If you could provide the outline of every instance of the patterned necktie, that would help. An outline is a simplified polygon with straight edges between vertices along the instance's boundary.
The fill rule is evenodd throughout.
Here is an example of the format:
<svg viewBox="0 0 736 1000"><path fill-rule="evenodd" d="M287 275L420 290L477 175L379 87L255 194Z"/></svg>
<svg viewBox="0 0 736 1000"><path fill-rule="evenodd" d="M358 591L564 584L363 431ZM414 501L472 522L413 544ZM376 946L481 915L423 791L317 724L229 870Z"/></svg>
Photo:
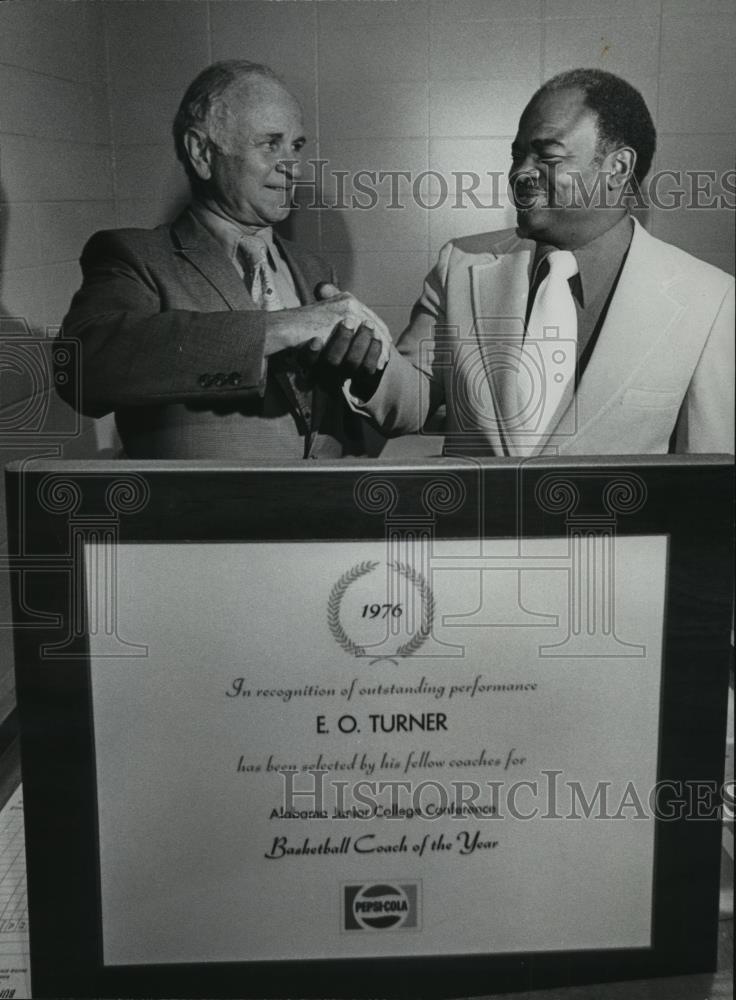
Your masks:
<svg viewBox="0 0 736 1000"><path fill-rule="evenodd" d="M283 310L284 306L280 299L274 283L274 273L270 263L267 244L261 237L253 235L244 235L241 239L239 246L239 253L244 264L245 276L251 296L255 304L260 308L267 311Z"/></svg>
<svg viewBox="0 0 736 1000"><path fill-rule="evenodd" d="M572 400L574 391L577 348L577 316L574 299L570 290L569 279L580 271L573 252L557 250L545 257L550 270L538 287L524 339L517 378L519 417L517 424L516 445L523 449L534 448L544 441Z"/></svg>
<svg viewBox="0 0 736 1000"><path fill-rule="evenodd" d="M295 406L302 420L305 437L305 458L309 451L313 440L312 429L313 387L309 372L303 368L298 351L294 349L285 349L269 357L269 368ZM238 252L244 265L245 279L248 284L251 296L256 306L266 311L275 311L285 309L274 283L274 273L270 263L267 244L262 238L254 235L244 235L241 239Z"/></svg>

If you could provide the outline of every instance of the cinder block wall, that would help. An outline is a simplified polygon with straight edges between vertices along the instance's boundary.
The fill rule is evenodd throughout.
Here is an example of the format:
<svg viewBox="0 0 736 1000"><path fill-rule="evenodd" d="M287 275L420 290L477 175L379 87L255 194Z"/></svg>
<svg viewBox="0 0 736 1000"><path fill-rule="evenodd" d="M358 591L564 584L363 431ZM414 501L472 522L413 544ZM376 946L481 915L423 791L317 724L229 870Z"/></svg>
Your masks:
<svg viewBox="0 0 736 1000"><path fill-rule="evenodd" d="M0 4L0 464L35 455L96 454L103 438L93 421L78 421L56 397L49 378L49 333L58 325L79 278L78 258L81 245L93 230L116 222L105 33L101 4L13 1ZM4 487L0 483L0 722L14 704Z"/></svg>
<svg viewBox="0 0 736 1000"><path fill-rule="evenodd" d="M404 180L398 186L400 208L391 208L391 182L378 185L379 202L369 210L294 213L291 234L336 260L344 285L375 308L398 335L440 246L453 235L501 228L514 224L502 184L497 208L458 207L452 193L456 173L505 173L518 117L533 90L552 73L576 66L599 66L621 74L644 92L660 134L655 169L704 169L720 175L733 168L736 24L736 0L618 0L435 0L104 0L7 0L0 7L0 453L4 462L30 454L95 455L115 448L110 421L73 423L29 358L16 335L25 320L35 337L34 349L45 350L45 330L58 324L79 281L77 258L86 237L102 226L153 225L170 218L186 200L186 185L171 148L170 123L185 86L201 68L216 59L239 57L270 63L302 99L309 138L307 156L327 160L325 196L335 195L328 176L334 171L397 170L431 174L421 186L421 207ZM649 227L657 235L733 273L734 267L733 211L682 209L650 212ZM10 635L0 628L0 719L12 700ZM0 618L9 621L7 575L0 563ZM476 194L484 206L491 200L490 180ZM450 182L446 198L439 177Z"/></svg>
<svg viewBox="0 0 736 1000"><path fill-rule="evenodd" d="M447 199L431 176L421 190L425 204L441 204L426 210L412 198L407 182L399 181L400 209L390 209L390 181L378 185L379 201L374 208L325 213L300 213L293 222L296 233L336 260L344 283L382 314L397 334L441 245L453 235L499 228L514 224L502 184L502 208L456 207L451 196L454 173L465 171L505 173L519 114L536 86L555 72L576 66L601 66L626 77L644 93L660 135L656 169L733 169L735 82L731 56L736 46L736 4L731 0L689 3L684 0L626 0L614 5L600 0L338 0L317 3L256 0L169 3L149 0L105 5L119 224L149 225L166 218L187 193L170 144L169 125L185 83L211 60L238 57L267 62L287 80L304 104L310 155L329 162L323 171L392 170L436 173L449 178ZM650 230L732 273L734 256L733 211L693 210L651 212ZM491 180L476 193L484 205L491 201Z"/></svg>

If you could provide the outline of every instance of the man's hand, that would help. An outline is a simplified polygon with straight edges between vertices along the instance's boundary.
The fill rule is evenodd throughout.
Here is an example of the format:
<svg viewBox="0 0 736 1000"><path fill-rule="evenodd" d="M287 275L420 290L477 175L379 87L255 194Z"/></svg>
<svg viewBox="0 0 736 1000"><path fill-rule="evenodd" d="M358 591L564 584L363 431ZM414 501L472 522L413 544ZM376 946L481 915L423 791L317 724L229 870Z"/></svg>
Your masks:
<svg viewBox="0 0 736 1000"><path fill-rule="evenodd" d="M375 313L349 293L341 292L333 285L324 282L318 289L324 301L299 308L277 311L268 314L266 351L267 355L289 348L308 345L310 352L315 354L337 338L327 362L334 365L333 359L341 354L346 364L352 365L360 354L360 363L374 364L374 371L383 369L388 360L391 337L386 326ZM344 343L350 330L351 345ZM366 344L366 338L377 343ZM352 339L356 343L351 351Z"/></svg>
<svg viewBox="0 0 736 1000"><path fill-rule="evenodd" d="M329 365L341 366L350 374L365 373L371 375L383 369L388 362L391 338L387 327L370 309L326 281L317 287L316 293L323 301L337 303L343 301L346 297L356 303L362 315L359 322L352 313L342 320L326 343L322 357Z"/></svg>
<svg viewBox="0 0 736 1000"><path fill-rule="evenodd" d="M361 324L356 330L351 324L351 320L340 323L321 353L321 361L333 367L342 369L346 377L361 375L373 376L385 367L387 360L383 355L384 345L369 325Z"/></svg>

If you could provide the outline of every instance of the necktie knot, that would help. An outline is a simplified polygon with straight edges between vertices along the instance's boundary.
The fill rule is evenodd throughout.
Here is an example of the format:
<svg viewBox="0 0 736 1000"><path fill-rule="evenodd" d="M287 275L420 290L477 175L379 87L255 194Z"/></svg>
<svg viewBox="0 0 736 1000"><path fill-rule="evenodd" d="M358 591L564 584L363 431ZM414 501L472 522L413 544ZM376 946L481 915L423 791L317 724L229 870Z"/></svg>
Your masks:
<svg viewBox="0 0 736 1000"><path fill-rule="evenodd" d="M547 260L551 277L567 280L579 272L579 268L577 260L575 256L571 251L555 250L548 254Z"/></svg>
<svg viewBox="0 0 736 1000"><path fill-rule="evenodd" d="M243 235L240 241L240 251L251 269L255 270L260 265L267 265L268 261L268 249L266 243L261 237L253 235Z"/></svg>
<svg viewBox="0 0 736 1000"><path fill-rule="evenodd" d="M245 278L252 298L256 306L267 311L282 310L283 306L275 284L275 271L272 265L268 245L264 239L256 235L243 235L239 243L238 252L244 265Z"/></svg>

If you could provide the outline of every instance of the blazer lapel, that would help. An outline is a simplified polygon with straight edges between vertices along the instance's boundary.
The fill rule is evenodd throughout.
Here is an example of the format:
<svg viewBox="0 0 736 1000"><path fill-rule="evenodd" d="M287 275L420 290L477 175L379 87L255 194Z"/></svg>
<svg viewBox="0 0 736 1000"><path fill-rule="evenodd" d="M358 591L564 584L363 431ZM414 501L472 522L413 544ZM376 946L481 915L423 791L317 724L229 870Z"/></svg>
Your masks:
<svg viewBox="0 0 736 1000"><path fill-rule="evenodd" d="M630 248L597 343L576 393L575 414L570 407L557 426L568 424L572 415L576 424L575 437L579 436L605 413L626 390L638 372L647 367L649 355L656 350L684 307L666 291L672 278L660 261L651 244L651 236L636 222ZM560 446L562 450L568 450L564 441Z"/></svg>
<svg viewBox="0 0 736 1000"><path fill-rule="evenodd" d="M321 281L330 280L331 275L318 270L315 266L315 259L310 255L301 254L299 246L281 238L275 233L274 238L291 271L297 293L302 304L306 305L315 303L314 287ZM313 382L311 397L311 415L308 419L285 372L278 372L276 378L301 419L306 422L307 438L304 457L319 453L318 434L329 404L329 397L325 390L317 381Z"/></svg>
<svg viewBox="0 0 736 1000"><path fill-rule="evenodd" d="M219 294L231 310L253 310L257 308L239 275L217 241L196 219L191 212L185 211L171 226L172 237L179 253L189 261L206 279ZM305 428L309 448L310 446L309 421L305 415L297 395L286 371L280 370L278 364L268 365L271 373L285 395L294 416ZM299 296L304 301L314 301L313 295L309 295L306 281L293 256L279 240L279 245L292 271Z"/></svg>
<svg viewBox="0 0 736 1000"><path fill-rule="evenodd" d="M302 258L296 245L279 238L274 232L274 239L288 264L292 274L299 299L302 304L310 304L316 302L313 287L319 280L326 280L325 277L317 277L312 284L311 280L312 274L307 275L304 271L310 271L309 262Z"/></svg>
<svg viewBox="0 0 736 1000"><path fill-rule="evenodd" d="M514 426L519 414L517 387L517 374L523 337L525 313L529 287L529 274L533 260L531 246L526 246L525 242L513 237L509 242L494 249L497 259L471 267L472 299L475 332L480 352L491 389L496 415L496 424L501 445L507 453L516 454L519 449L514 439Z"/></svg>
<svg viewBox="0 0 736 1000"><path fill-rule="evenodd" d="M220 295L231 310L252 310L256 307L244 283L217 241L195 218L187 209L171 226L172 237L176 250L195 267Z"/></svg>

